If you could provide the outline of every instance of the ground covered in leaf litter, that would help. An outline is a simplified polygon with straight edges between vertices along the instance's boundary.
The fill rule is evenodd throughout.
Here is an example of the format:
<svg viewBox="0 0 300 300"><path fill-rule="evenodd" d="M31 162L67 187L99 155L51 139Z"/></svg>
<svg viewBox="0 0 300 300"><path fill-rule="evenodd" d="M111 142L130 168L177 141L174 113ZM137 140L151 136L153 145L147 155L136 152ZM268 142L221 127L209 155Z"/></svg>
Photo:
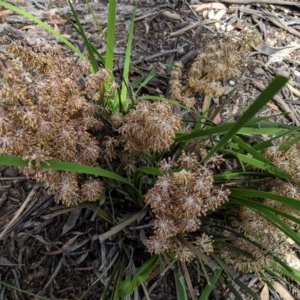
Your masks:
<svg viewBox="0 0 300 300"><path fill-rule="evenodd" d="M299 126L300 85L299 60L300 54L300 5L295 1L269 1L265 4L256 4L261 1L226 0L213 2L194 0L190 1L140 0L136 13L134 44L132 54L131 81L137 81L151 73L156 74L143 89L142 93L166 97L169 93L169 79L172 64L177 61L181 61L187 69L197 54L205 52L207 43L215 43L220 48L226 37L233 36L232 42L250 29L262 39L260 44L256 45L240 65L240 75L223 81L224 95L215 97L212 105L218 107L230 96L230 101L226 104L222 114L217 115L216 122L233 117L243 108L250 104L275 74L282 74L291 78L288 85L267 106L263 111L264 115L277 115L284 111L289 115L277 117L277 121ZM47 195L42 186L21 176L15 169L0 167L0 279L16 287L55 299L77 299L88 287L93 286L86 299L97 299L106 283L105 270L112 259L117 243L99 242L99 236L110 228L109 224L87 207L69 208L54 204L53 198ZM11 0L10 3L16 4L34 14L64 34L81 48L82 42L65 18L72 16L65 0L49 1L45 0L33 1ZM28 20L2 8L0 12L0 37L8 36L11 40L21 40L34 47L38 47L58 44L53 38ZM105 53L105 43L104 36L107 19L107 1L90 1L101 27L101 31L96 25L85 1L73 1L82 23L90 38L100 52ZM116 75L121 72L124 59L130 21L134 8L134 1L119 1L117 23L117 43L115 51L117 56ZM151 291L151 299L175 299L174 288L171 279L166 276L146 287ZM14 289L0 285L0 299L33 299L33 296L23 294ZM256 292L260 292L263 286L256 277L250 274L240 278ZM231 299L225 289L214 293L214 299ZM206 98L199 94L199 110L206 109ZM273 299L285 298L279 287L277 293L272 293ZM200 288L200 283L195 283L195 289ZM231 92L235 87L236 91L232 96Z"/></svg>

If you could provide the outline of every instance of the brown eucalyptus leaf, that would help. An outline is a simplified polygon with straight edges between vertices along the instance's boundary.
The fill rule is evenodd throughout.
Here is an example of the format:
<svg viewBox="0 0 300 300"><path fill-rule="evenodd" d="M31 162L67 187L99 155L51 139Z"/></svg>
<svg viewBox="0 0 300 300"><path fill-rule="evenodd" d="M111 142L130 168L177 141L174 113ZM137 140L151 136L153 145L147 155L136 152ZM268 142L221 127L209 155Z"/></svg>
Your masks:
<svg viewBox="0 0 300 300"><path fill-rule="evenodd" d="M0 21L1 23L5 23L8 17L11 13L11 10L4 10L0 11Z"/></svg>
<svg viewBox="0 0 300 300"><path fill-rule="evenodd" d="M284 59L288 57L289 57L290 53L300 48L300 45L298 44L288 46L284 47L272 47L264 43L257 47L253 47L258 53L266 55L269 57L267 64L268 65L275 62L280 62Z"/></svg>
<svg viewBox="0 0 300 300"><path fill-rule="evenodd" d="M194 7L194 10L197 12L207 10L213 10L211 9L220 10L225 10L226 12L227 8L224 4L215 2L216 3L207 3L198 5Z"/></svg>
<svg viewBox="0 0 300 300"><path fill-rule="evenodd" d="M181 16L178 13L169 11L167 10L168 11L164 11L160 14L164 17L171 20L181 20Z"/></svg>
<svg viewBox="0 0 300 300"><path fill-rule="evenodd" d="M281 296L283 300L296 300L285 287L278 282L274 282L273 285L273 286L277 293Z"/></svg>
<svg viewBox="0 0 300 300"><path fill-rule="evenodd" d="M0 256L0 265L3 266L14 266L19 265L14 263L13 263L6 258L2 256Z"/></svg>
<svg viewBox="0 0 300 300"><path fill-rule="evenodd" d="M67 220L63 227L62 234L63 235L70 231L72 229L73 229L76 224L78 219L80 215L81 209L75 209L71 211Z"/></svg>
<svg viewBox="0 0 300 300"><path fill-rule="evenodd" d="M267 285L268 284L264 284L264 286L260 294L260 296L261 300L269 300L270 298L269 293L269 289Z"/></svg>

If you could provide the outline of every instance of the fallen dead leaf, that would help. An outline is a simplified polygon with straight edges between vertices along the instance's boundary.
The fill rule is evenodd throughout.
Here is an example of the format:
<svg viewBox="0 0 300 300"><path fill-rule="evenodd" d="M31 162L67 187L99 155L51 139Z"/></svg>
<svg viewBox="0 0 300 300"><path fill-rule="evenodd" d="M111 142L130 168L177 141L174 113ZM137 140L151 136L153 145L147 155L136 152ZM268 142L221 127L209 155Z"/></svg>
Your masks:
<svg viewBox="0 0 300 300"><path fill-rule="evenodd" d="M80 215L81 210L79 209L74 209L69 215L67 220L63 227L62 234L63 235L65 234L75 227L78 219Z"/></svg>
<svg viewBox="0 0 300 300"><path fill-rule="evenodd" d="M273 286L276 291L283 299L284 300L296 300L289 292L287 289L278 282L273 282Z"/></svg>
<svg viewBox="0 0 300 300"><path fill-rule="evenodd" d="M5 23L6 22L8 17L11 13L11 10L3 10L1 11L0 12L0 21L1 23Z"/></svg>
<svg viewBox="0 0 300 300"><path fill-rule="evenodd" d="M202 4L194 6L194 10L197 12L207 10L214 10L212 9L219 10L223 10L227 11L227 7L224 4L220 3L204 3L206 4Z"/></svg>
<svg viewBox="0 0 300 300"><path fill-rule="evenodd" d="M208 10L204 10L202 14L205 19L206 17L210 20L217 20L215 21L221 20L222 17L226 14L226 10L220 10L216 11L212 9Z"/></svg>
<svg viewBox="0 0 300 300"><path fill-rule="evenodd" d="M50 10L50 11L48 15L48 20L45 21L49 24L64 25L67 21L67 20L62 18L55 10Z"/></svg>
<svg viewBox="0 0 300 300"><path fill-rule="evenodd" d="M22 27L21 26L20 30L25 31L29 29L33 29L37 27L34 25L27 25Z"/></svg>
<svg viewBox="0 0 300 300"><path fill-rule="evenodd" d="M208 19L210 19L210 20L214 19L215 15L214 10L210 9L212 10L209 10L208 15Z"/></svg>
<svg viewBox="0 0 300 300"><path fill-rule="evenodd" d="M297 256L296 253L290 252L292 253L287 253L285 256L285 261L287 262L288 266L295 268L296 270L300 270L300 260Z"/></svg>
<svg viewBox="0 0 300 300"><path fill-rule="evenodd" d="M18 266L18 264L14 263L13 263L6 258L2 256L0 256L0 265L3 266Z"/></svg>
<svg viewBox="0 0 300 300"><path fill-rule="evenodd" d="M266 65L268 65L275 62L279 62L283 61L283 59L287 58L291 52L295 51L295 50L300 48L300 46L299 44L287 46L285 47L272 47L264 43L257 47L253 47L258 53L266 55L269 57L268 61Z"/></svg>
<svg viewBox="0 0 300 300"><path fill-rule="evenodd" d="M229 25L225 27L226 32L229 32L235 29L234 26L230 25Z"/></svg>
<svg viewBox="0 0 300 300"><path fill-rule="evenodd" d="M204 10L202 13L202 15L204 19L208 17L207 16L209 12L208 10Z"/></svg>
<svg viewBox="0 0 300 300"><path fill-rule="evenodd" d="M226 14L226 10L222 10L224 9L217 11L215 14L214 19L217 20L221 20L224 15Z"/></svg>
<svg viewBox="0 0 300 300"><path fill-rule="evenodd" d="M267 285L268 284L265 284L260 294L260 296L261 300L269 300L270 298L269 293L269 289Z"/></svg>
<svg viewBox="0 0 300 300"><path fill-rule="evenodd" d="M177 13L169 11L164 11L160 14L163 16L167 18L167 19L174 20L181 20L181 16Z"/></svg>
<svg viewBox="0 0 300 300"><path fill-rule="evenodd" d="M272 102L268 102L267 105L268 107L276 111L279 111L280 110L277 105Z"/></svg>
<svg viewBox="0 0 300 300"><path fill-rule="evenodd" d="M47 21L46 19L45 22L46 23L53 26L54 30L57 30L55 31L60 32L60 30L59 25L63 25L68 21L64 19L59 15L57 14L55 10L51 10L48 15Z"/></svg>
<svg viewBox="0 0 300 300"><path fill-rule="evenodd" d="M289 83L288 82L286 86L289 88L289 89L295 96L300 97L300 90L299 90L294 87Z"/></svg>
<svg viewBox="0 0 300 300"><path fill-rule="evenodd" d="M243 21L242 23L242 20L238 19L236 23L233 25L231 25L232 27L237 29L239 30L243 30L245 29L245 25Z"/></svg>

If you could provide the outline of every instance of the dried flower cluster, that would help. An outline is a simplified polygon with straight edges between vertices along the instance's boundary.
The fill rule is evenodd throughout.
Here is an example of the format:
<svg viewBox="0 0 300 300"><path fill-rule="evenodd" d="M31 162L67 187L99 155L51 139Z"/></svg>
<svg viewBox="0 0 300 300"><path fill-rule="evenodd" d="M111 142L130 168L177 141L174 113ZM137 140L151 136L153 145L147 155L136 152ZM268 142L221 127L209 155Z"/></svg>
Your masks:
<svg viewBox="0 0 300 300"><path fill-rule="evenodd" d="M283 145L288 142L288 140L283 138L282 138L275 141L272 147L271 147L266 150L266 154L272 161L276 166L290 174L292 176L292 180L296 182L299 182L300 174L300 160L299 155L300 147L300 143L297 143L293 145L287 149L283 151L280 151L279 148Z"/></svg>
<svg viewBox="0 0 300 300"><path fill-rule="evenodd" d="M286 172L292 176L289 182L285 182L281 180L277 179L271 181L270 183L271 191L279 195L290 197L300 201L300 160L299 156L300 150L300 143L293 144L291 147L282 151L279 150L281 146L285 145L288 141L288 140L284 138L275 141L273 146L267 149L266 154L275 165ZM269 200L265 201L268 205L277 209L285 212L297 218L300 218L300 212L280 202ZM289 222L289 225L293 227L294 223L287 221L285 222Z"/></svg>
<svg viewBox="0 0 300 300"><path fill-rule="evenodd" d="M135 109L132 109L123 117L121 125L118 130L122 138L125 150L138 153L146 153L152 151L160 152L169 150L172 144L176 132L181 128L182 118L172 110L172 106L166 102L158 102L140 101L137 105Z"/></svg>
<svg viewBox="0 0 300 300"><path fill-rule="evenodd" d="M250 253L252 256L247 257L243 254L237 252L235 253L230 249L223 249L222 255L226 262L234 266L240 272L251 272L260 271L261 269L270 267L273 260L273 256L275 255L286 261L291 266L293 266L288 259L293 254L288 244L287 236L280 230L258 214L247 208L242 207L239 212L239 217L241 224L239 228L249 240L258 244L261 248L243 238L234 238L233 243L236 247ZM266 154L276 166L284 170L292 176L291 182L285 182L279 179L272 179L269 184L271 192L276 194L293 198L300 201L300 188L299 184L300 166L299 152L300 148L300 143L295 144L282 152L278 149L287 142L286 138L275 141L274 145L266 150ZM294 209L286 204L281 202L268 199L264 199L263 204L293 216L299 219L300 215L299 211ZM296 229L295 223L287 219L283 219L290 227Z"/></svg>
<svg viewBox="0 0 300 300"><path fill-rule="evenodd" d="M239 67L245 54L251 49L251 46L256 45L261 41L259 35L254 34L251 30L241 37L227 37L223 43L217 41L207 44L206 46L196 58L192 64L187 75L187 79L183 82L182 75L183 66L181 62L176 62L170 76L170 94L171 98L190 108L194 106L196 102L195 95L198 93L218 97L223 95L225 91L221 81L224 80L236 78L240 76Z"/></svg>
<svg viewBox="0 0 300 300"><path fill-rule="evenodd" d="M229 232L225 232L227 236L232 239L232 243L237 250L235 251L231 248L222 248L221 255L225 261L227 263L235 268L237 272L241 273L250 272L258 272L264 269L269 268L274 260L274 255L283 259L289 250L286 241L286 237L284 233L270 223L264 218L248 208L242 206L239 211L239 219L235 221L239 224L233 229L239 230L247 239L243 237L238 237Z"/></svg>
<svg viewBox="0 0 300 300"><path fill-rule="evenodd" d="M30 162L29 167L22 170L26 175L31 175L38 181L45 182L50 191L55 194L55 200L68 205L72 205L82 201L96 201L103 192L103 185L99 180L91 179L85 182L76 174L43 169L39 168L40 161L54 160L80 163L92 165L97 165L99 149L98 143L89 132L101 130L103 125L101 121L95 118L96 106L91 99L97 95L99 87L107 79L108 74L104 69L95 74L89 75L89 64L66 56L57 49L51 48L46 54L35 52L30 48L13 42L7 48L6 55L1 54L1 59L4 63L1 70L0 97L0 154L17 155L22 157Z"/></svg>
<svg viewBox="0 0 300 300"><path fill-rule="evenodd" d="M183 66L182 62L175 62L171 71L170 76L169 86L170 88L170 97L175 100L182 104L188 108L190 108L194 107L196 103L196 99L192 91L184 85L182 81L183 71Z"/></svg>
<svg viewBox="0 0 300 300"><path fill-rule="evenodd" d="M161 253L165 251L173 251L178 255L179 247L175 236L196 231L200 225L199 217L206 215L207 213L215 210L228 199L229 191L215 186L213 182L213 171L207 167L201 165L195 155L183 153L176 162L163 160L160 165L160 169L162 173L158 178L153 188L148 191L146 195L146 202L151 208L155 215L154 226L154 234L149 240L149 250L155 253ZM180 259L184 258L181 254Z"/></svg>

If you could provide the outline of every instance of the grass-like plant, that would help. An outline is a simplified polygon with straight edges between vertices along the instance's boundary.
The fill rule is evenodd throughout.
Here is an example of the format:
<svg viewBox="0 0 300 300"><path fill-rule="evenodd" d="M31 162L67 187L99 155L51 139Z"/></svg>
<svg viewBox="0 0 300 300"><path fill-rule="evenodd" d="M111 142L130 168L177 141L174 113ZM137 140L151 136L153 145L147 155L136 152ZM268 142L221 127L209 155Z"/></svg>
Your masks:
<svg viewBox="0 0 300 300"><path fill-rule="evenodd" d="M88 62L76 47L49 26L27 12L1 0L0 5L19 13L38 24L68 46L83 61L74 69L73 60L54 50L47 56L27 49L23 53L21 46L12 43L10 57L11 62L1 80L0 150L0 164L18 167L20 171L45 183L57 202L73 205L83 202L111 225L109 230L101 234L100 241L117 239L122 246L115 249L104 271L106 282L98 299L121 299L135 295L135 300L144 295L149 300L149 286L160 276L173 274L178 299L209 299L213 290L227 288L239 300L247 294L258 300L258 295L238 279L237 272L256 272L259 277L267 279L266 273L279 278L285 276L291 281L299 281L300 273L285 262L288 237L300 246L299 226L300 204L299 169L295 155L299 148L299 131L296 127L272 123L268 118L256 116L263 106L275 96L289 79L278 75L269 85L237 119L214 124L214 114L201 114L194 109L193 93L198 85L190 81L184 95L174 77L172 99L157 98L150 95L139 96L140 86L135 87L134 101L129 98L128 89L131 83L129 77L130 56L134 33L134 13L130 24L123 76L120 87L111 91L113 85L114 51L116 21L116 1L110 0L106 56L101 55L87 38L73 4L69 2L75 21L74 28L82 38L88 51ZM199 296L194 291L192 270L197 270L202 283ZM95 281L78 299L88 299L89 294L99 282ZM196 65L204 63L200 56L193 67L193 79L197 71ZM144 252L137 262L134 253L142 248ZM220 89L219 81L212 78L215 87ZM208 76L202 83L205 88L209 82ZM108 72L98 66L103 63ZM83 88L78 78L85 82ZM177 72L182 66L176 64ZM126 237L130 231L131 240Z"/></svg>

